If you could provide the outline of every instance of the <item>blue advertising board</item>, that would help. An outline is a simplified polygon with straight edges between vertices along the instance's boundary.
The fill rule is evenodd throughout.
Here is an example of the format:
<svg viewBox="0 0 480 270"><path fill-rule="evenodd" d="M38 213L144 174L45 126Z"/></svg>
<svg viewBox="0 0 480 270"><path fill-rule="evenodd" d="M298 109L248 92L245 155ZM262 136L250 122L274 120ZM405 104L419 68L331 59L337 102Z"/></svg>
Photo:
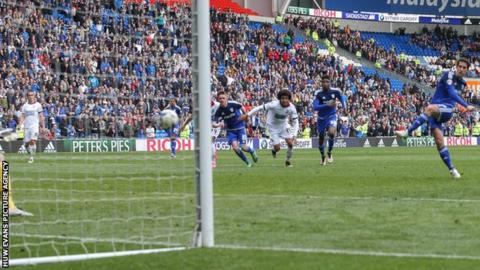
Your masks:
<svg viewBox="0 0 480 270"><path fill-rule="evenodd" d="M346 11L366 11L388 13L398 13L421 14L444 16L445 15L468 16L480 16L480 1L476 0L381 0L369 1L347 0L325 0L326 9Z"/></svg>
<svg viewBox="0 0 480 270"><path fill-rule="evenodd" d="M378 18L379 20L378 14L366 13L357 13L347 12L343 12L342 14L342 18L345 19L357 20L361 20L378 21Z"/></svg>
<svg viewBox="0 0 480 270"><path fill-rule="evenodd" d="M462 19L457 18L443 17L427 17L421 16L419 17L419 21L420 23L435 24L444 24L457 25L462 24Z"/></svg>

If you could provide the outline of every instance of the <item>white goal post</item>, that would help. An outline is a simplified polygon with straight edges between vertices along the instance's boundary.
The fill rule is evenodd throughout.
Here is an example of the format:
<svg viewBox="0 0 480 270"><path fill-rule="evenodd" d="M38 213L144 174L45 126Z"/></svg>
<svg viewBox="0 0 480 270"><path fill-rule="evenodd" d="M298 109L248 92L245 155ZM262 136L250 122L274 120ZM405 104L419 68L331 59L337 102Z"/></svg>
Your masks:
<svg viewBox="0 0 480 270"><path fill-rule="evenodd" d="M210 100L211 96L210 83L210 0L192 0L192 50L193 64L191 68L193 87L193 118L195 134L195 148L194 159L196 199L195 205L196 209L196 215L195 224L191 224L193 239L191 246L186 245L178 247L150 248L131 250L118 250L114 249L110 252L85 250L83 254L51 256L34 256L11 259L9 264L14 266L21 265L64 262L133 255L178 251L198 247L214 247L213 206L213 190L211 160L211 139L210 135L211 123L211 115ZM24 239L37 236L29 235L27 230L27 235L17 234ZM52 241L59 238L52 234ZM83 239L73 239L80 241L83 248ZM122 181L135 181L130 179L122 179ZM125 245L130 244L126 238ZM142 245L145 239L141 236ZM103 172L98 172L102 174L99 178L103 178ZM71 160L81 160L76 157ZM69 199L59 199L63 202ZM27 221L26 225L33 225ZM88 239L95 241L93 237ZM62 195L57 192L56 196ZM92 181L89 177L88 181Z"/></svg>
<svg viewBox="0 0 480 270"><path fill-rule="evenodd" d="M192 69L193 79L193 90L195 138L195 152L196 164L195 173L197 193L197 201L199 204L197 217L201 218L197 222L199 234L195 246L212 247L214 243L213 210L213 189L211 159L212 155L210 129L211 131L211 109L210 100L211 96L210 73L210 23L209 0L194 0L192 3L193 27L192 31L193 65Z"/></svg>

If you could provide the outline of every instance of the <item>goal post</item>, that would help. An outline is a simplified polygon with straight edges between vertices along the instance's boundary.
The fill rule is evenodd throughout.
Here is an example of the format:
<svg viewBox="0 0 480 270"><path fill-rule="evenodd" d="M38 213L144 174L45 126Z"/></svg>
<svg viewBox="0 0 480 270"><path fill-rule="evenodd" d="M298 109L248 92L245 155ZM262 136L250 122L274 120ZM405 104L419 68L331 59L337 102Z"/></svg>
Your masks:
<svg viewBox="0 0 480 270"><path fill-rule="evenodd" d="M195 146L196 164L195 173L197 192L197 201L199 204L197 216L199 223L197 228L200 233L198 236L196 246L211 247L214 245L213 204L213 190L211 161L212 157L211 144L211 111L210 98L211 94L210 77L210 23L209 0L192 0L192 6L193 20L192 35L193 65L192 70L193 78L194 114L195 138L199 138L195 142Z"/></svg>
<svg viewBox="0 0 480 270"><path fill-rule="evenodd" d="M191 71L192 87L191 91L194 134L193 139L194 151L177 155L176 160L163 153L139 153L130 151L151 147L156 151L165 146L164 139L150 146L149 142L125 136L91 140L75 139L64 142L58 141L62 148L74 153L60 153L59 146L47 142L47 147L43 147L44 142L39 141L39 152L33 164L27 164L18 142L10 143L9 149L15 149L13 154L6 154L6 160L11 161L17 204L33 213L34 217L15 217L11 223L12 242L10 266L31 264L54 263L143 254L178 251L198 247L214 247L212 157L210 132L211 128L210 51L210 0L192 0L191 15L192 31L191 48L192 62ZM164 55L143 55L139 53L135 59L148 63ZM53 71L64 78L83 76L87 80L89 75ZM7 2L17 8L28 8L20 2ZM102 80L114 76L98 73L97 77ZM99 10L91 10L96 17L104 19ZM80 51L75 53L89 57L89 53ZM55 7L46 6L42 9L55 11ZM119 58L123 55L112 55L111 58ZM115 149L124 153L110 153ZM133 20L136 15L125 15ZM109 33L113 37L122 35ZM161 78L147 78L154 81Z"/></svg>

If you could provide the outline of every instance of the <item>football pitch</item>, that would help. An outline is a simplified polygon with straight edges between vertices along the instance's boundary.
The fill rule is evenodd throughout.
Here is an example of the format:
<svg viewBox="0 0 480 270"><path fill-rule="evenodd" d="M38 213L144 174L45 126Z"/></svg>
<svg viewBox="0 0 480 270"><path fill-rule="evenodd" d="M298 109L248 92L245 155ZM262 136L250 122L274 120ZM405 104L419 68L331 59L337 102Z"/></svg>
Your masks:
<svg viewBox="0 0 480 270"><path fill-rule="evenodd" d="M458 148L450 148L453 162L462 175L460 180L452 180L434 148L378 148L334 149L334 164L320 167L318 150L294 150L293 168L284 168L285 149L274 160L268 151L259 152L260 161L249 169L230 151L219 152L218 166L214 171L214 209L216 249L201 249L77 262L18 267L24 269L342 269L476 269L480 264L480 148ZM157 247L161 241L188 245L193 229L194 217L193 152L181 152L176 160L169 159L167 153L40 154L34 164L27 164L25 155L9 155L15 200L18 205L34 213L35 217L12 217L11 258L45 255L68 254ZM173 217L163 221L158 215ZM87 222L91 220L105 220L105 222Z"/></svg>

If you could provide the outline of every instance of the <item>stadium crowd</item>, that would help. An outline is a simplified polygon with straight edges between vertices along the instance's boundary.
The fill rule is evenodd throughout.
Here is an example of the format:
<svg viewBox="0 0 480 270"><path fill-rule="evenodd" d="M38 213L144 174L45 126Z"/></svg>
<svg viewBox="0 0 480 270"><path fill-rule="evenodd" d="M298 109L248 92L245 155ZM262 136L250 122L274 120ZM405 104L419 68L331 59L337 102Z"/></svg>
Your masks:
<svg viewBox="0 0 480 270"><path fill-rule="evenodd" d="M351 52L367 59L372 62L377 63L386 69L400 73L408 77L425 83L434 87L436 84L436 80L441 73L442 69L453 67L457 58L462 57L467 59L471 62L469 77L480 77L480 42L479 33L474 33L471 37L459 36L455 31L450 28L441 28L438 26L431 31L427 28L423 29L422 33L412 35L411 42L422 47L434 49L441 52L441 56L433 60L430 67L420 64L417 58L408 58L394 48L385 48L377 44L374 39L363 39L361 32L352 30L349 26L342 28L333 20L324 18L308 18L297 16L287 16L285 20L287 24L292 24L305 31L308 36L318 36L319 39L326 39Z"/></svg>
<svg viewBox="0 0 480 270"><path fill-rule="evenodd" d="M26 1L0 4L0 119L3 127L18 128L19 111L28 90L34 91L43 107L50 138L77 137L144 137L148 126L160 130L159 112L175 97L185 112L189 109L191 95L191 12L189 6L158 3L153 5L125 3L117 0L100 2L92 0L52 1ZM231 94L231 98L245 104L247 109L273 99L277 91L286 87L293 93L293 101L301 116L301 136L316 136L316 122L312 107L315 90L320 88L319 79L322 74L329 74L333 87L340 88L348 106L340 111L339 136L393 136L395 130L402 130L419 114L429 97L414 85L405 85L402 92L391 91L389 80L375 76L367 76L349 60L321 53L318 44L310 41L294 42L294 32L278 32L269 24L252 25L246 16L211 10L212 70L212 93L224 90ZM409 62L402 63L394 54L365 41L348 29L340 30L326 20L305 20L294 18L290 22L300 28L316 30L321 37L336 40L340 46L355 50L361 49L366 57L374 61L380 58L385 60L384 67L391 69L417 69ZM248 130L250 136L267 136L264 116L253 117ZM470 130L474 122L474 115L462 114L461 120ZM445 131L454 134L453 121ZM423 75L416 75L420 81Z"/></svg>
<svg viewBox="0 0 480 270"><path fill-rule="evenodd" d="M438 25L432 30L424 27L420 33L414 33L411 38L412 43L420 46L420 47L433 49L441 52L441 56L436 59L433 59L430 64L439 66L443 68L452 68L454 65L454 59L461 57L468 59L471 64L470 71L468 74L469 77L480 77L480 33L475 32L469 36L460 35L450 27L441 27Z"/></svg>
<svg viewBox="0 0 480 270"><path fill-rule="evenodd" d="M52 137L115 136L131 137L144 132L148 119L156 121L159 112L168 102L168 96L175 96L181 101L185 100L191 86L189 37L191 25L189 8L181 6L122 4L122 1L108 1L104 4L91 0L74 0L55 5L50 1L26 1L7 4L2 4L0 11L0 55L1 71L0 94L2 102L3 122L8 127L16 127L20 107L25 101L25 93L29 90L36 92L44 111Z"/></svg>

